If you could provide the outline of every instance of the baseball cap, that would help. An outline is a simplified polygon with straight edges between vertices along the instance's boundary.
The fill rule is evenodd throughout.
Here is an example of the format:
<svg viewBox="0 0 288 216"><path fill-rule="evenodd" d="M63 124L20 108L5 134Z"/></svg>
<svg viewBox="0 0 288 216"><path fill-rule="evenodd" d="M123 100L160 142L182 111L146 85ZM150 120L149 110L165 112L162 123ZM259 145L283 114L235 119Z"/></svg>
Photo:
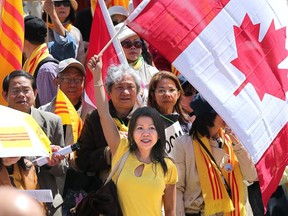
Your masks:
<svg viewBox="0 0 288 216"><path fill-rule="evenodd" d="M57 69L58 74L62 72L67 68L73 67L78 69L82 72L85 77L86 73L84 66L83 65L83 64L76 60L77 59L72 58L68 58L68 59L63 60L59 62L58 67L58 71Z"/></svg>

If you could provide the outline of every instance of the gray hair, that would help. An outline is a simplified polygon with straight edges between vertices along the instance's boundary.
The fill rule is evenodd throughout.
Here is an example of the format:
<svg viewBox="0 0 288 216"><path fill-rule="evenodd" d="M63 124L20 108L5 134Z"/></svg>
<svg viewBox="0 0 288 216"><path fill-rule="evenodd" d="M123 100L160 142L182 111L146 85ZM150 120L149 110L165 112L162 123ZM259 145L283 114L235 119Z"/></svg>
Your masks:
<svg viewBox="0 0 288 216"><path fill-rule="evenodd" d="M136 85L137 91L137 93L139 93L141 85L141 79L133 68L127 65L121 64L117 66L113 65L112 65L108 68L107 75L105 82L105 86L108 93L111 93L112 88L113 84L116 84L120 82L124 75L126 75L131 76L134 80Z"/></svg>

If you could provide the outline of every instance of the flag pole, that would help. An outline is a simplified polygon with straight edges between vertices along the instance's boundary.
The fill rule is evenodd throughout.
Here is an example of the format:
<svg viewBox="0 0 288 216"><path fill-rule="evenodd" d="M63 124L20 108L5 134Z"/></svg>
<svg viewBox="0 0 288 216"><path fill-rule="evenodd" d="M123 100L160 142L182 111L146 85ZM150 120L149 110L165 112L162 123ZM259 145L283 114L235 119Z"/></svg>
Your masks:
<svg viewBox="0 0 288 216"><path fill-rule="evenodd" d="M126 25L126 22L124 22L124 24L116 33L107 43L102 49L99 53L98 56L99 54L99 56L103 54L103 53L109 46L113 41L119 34L123 29Z"/></svg>
<svg viewBox="0 0 288 216"><path fill-rule="evenodd" d="M47 32L46 41L47 45L49 41L49 26L48 25L49 19L48 15L49 16L47 12L46 13L46 26Z"/></svg>

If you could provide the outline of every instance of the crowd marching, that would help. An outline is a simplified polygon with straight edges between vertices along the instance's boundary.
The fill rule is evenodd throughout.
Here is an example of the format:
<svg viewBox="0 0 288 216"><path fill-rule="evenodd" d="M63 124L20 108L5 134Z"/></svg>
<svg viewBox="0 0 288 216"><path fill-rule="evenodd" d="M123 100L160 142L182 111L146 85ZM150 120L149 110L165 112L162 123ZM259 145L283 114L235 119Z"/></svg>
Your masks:
<svg viewBox="0 0 288 216"><path fill-rule="evenodd" d="M243 216L247 215L264 216L288 215L288 198L285 185L288 180L288 170L286 169L277 189L270 199L266 214L263 206L256 168L250 155L238 138L221 117L194 87L154 48L128 27L122 25L133 9L133 1L125 0L113 5L111 0L104 0L116 32L121 29L118 37L128 64L110 65L106 73L102 73L103 65L101 54L95 53L91 58L87 59L92 21L96 4L96 0L91 0L88 7L79 9L77 0L46 0L41 2L22 1L25 9L23 63L22 69L13 71L4 78L2 88L2 95L10 108L30 114L40 126L50 140L53 155L43 167L31 162L37 157L14 157L0 158L0 194L2 193L0 204L0 215L19 215L6 213L5 207L30 215L49 215L60 216L77 215L77 208L89 195L102 187L110 172L119 163L124 161L118 176L111 176L116 186L121 210L124 216L175 216L228 215ZM68 124L58 115L60 91L69 99L77 114L77 124ZM36 202L16 191L12 187L23 190L51 189L53 202ZM97 108L84 97L87 73L86 66L91 70ZM14 200L16 196L30 203L26 209L18 209L16 204L3 204L6 199ZM65 155L57 154L60 149L78 142L79 148L75 151ZM88 210L81 215L99 215Z"/></svg>

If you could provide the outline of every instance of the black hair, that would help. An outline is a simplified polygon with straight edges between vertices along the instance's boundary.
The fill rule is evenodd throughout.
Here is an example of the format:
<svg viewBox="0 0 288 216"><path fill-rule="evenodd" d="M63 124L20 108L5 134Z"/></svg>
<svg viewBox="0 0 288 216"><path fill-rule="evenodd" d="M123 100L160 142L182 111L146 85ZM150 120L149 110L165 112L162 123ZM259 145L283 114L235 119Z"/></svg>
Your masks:
<svg viewBox="0 0 288 216"><path fill-rule="evenodd" d="M142 43L142 52L141 54L144 60L147 64L152 65L152 56L148 50L146 43L141 37L140 39Z"/></svg>
<svg viewBox="0 0 288 216"><path fill-rule="evenodd" d="M21 157L17 162L17 163L19 166L21 168L25 170L27 170L31 169L32 165L32 162L31 165L29 165L26 163L25 162L25 157ZM2 160L2 158L0 158L0 171L4 166Z"/></svg>
<svg viewBox="0 0 288 216"><path fill-rule="evenodd" d="M2 83L2 89L4 92L8 92L11 79L15 78L16 77L21 76L26 78L30 80L31 82L32 89L35 90L37 89L36 82L33 76L27 72L26 72L22 70L17 70L13 71L5 77Z"/></svg>
<svg viewBox="0 0 288 216"><path fill-rule="evenodd" d="M37 17L32 15L29 15L24 18L24 25L25 33L24 38L32 44L37 45L43 44L45 41L47 34L47 30L46 23L41 19Z"/></svg>
<svg viewBox="0 0 288 216"><path fill-rule="evenodd" d="M156 143L153 147L151 151L150 158L152 162L152 163L156 164L158 162L160 163L164 172L164 176L166 174L168 169L165 161L164 158L167 157L166 148L166 143L165 130L163 122L160 115L156 109L149 107L141 107L136 110L133 114L131 119L129 123L128 135L128 139L130 146L130 150L131 152L135 152L139 151L133 137L133 133L135 129L137 120L140 117L149 117L152 119L158 134L158 139Z"/></svg>
<svg viewBox="0 0 288 216"><path fill-rule="evenodd" d="M189 132L189 135L192 135L198 132L199 133L203 136L205 136L208 138L210 138L209 128L213 127L214 126L214 122L217 115L217 113L206 113L205 115L201 115L197 116L193 123L191 128Z"/></svg>

